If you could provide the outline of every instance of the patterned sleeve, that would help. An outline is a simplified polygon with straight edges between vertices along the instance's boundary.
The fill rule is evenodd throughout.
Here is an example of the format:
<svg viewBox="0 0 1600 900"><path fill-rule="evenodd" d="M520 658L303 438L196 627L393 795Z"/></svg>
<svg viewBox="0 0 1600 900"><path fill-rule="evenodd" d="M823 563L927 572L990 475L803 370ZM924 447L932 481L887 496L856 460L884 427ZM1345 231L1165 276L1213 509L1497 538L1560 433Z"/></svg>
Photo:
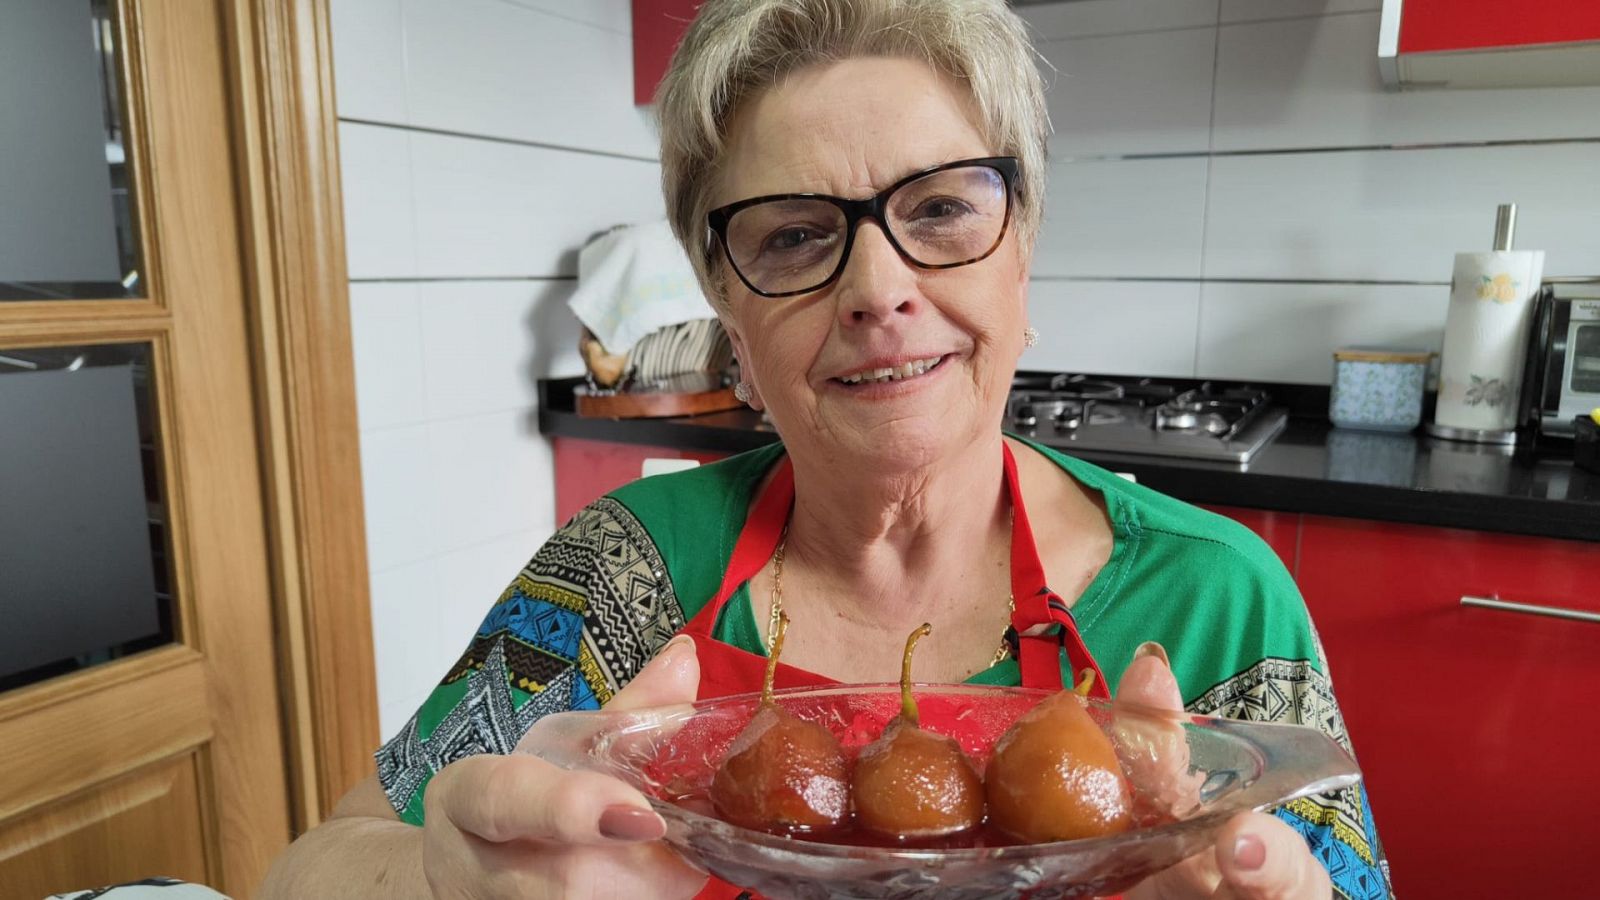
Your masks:
<svg viewBox="0 0 1600 900"><path fill-rule="evenodd" d="M1311 725L1329 735L1348 751L1352 747L1328 677L1321 644L1313 628L1310 636L1317 658L1317 666L1308 660L1269 658L1214 686L1189 704L1190 713L1246 720ZM1390 900L1393 896L1388 864L1379 841L1364 786L1359 784L1346 789L1299 799L1273 811L1275 815L1300 833L1330 874L1335 897L1344 900Z"/></svg>
<svg viewBox="0 0 1600 900"><path fill-rule="evenodd" d="M423 795L433 774L451 762L478 753L509 753L534 721L552 712L600 708L685 622L660 553L639 521L618 500L603 498L580 512L545 543L494 603L462 656L404 727L376 753L379 780L401 820L420 825L423 819Z"/></svg>

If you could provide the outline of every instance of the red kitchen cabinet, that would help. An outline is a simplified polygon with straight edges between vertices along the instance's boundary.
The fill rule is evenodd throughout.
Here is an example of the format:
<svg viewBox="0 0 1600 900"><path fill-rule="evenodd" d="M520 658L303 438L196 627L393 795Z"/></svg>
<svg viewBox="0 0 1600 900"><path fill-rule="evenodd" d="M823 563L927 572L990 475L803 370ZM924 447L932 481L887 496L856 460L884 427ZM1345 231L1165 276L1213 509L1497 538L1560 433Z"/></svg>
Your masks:
<svg viewBox="0 0 1600 900"><path fill-rule="evenodd" d="M640 477L644 461L649 458L690 459L703 463L715 461L729 455L724 453L580 439L565 437L553 437L554 458L556 521L563 524L583 507L609 492Z"/></svg>
<svg viewBox="0 0 1600 900"><path fill-rule="evenodd" d="M1600 822L1600 624L1463 606L1464 595L1600 613L1600 544L1308 516L1302 522L1297 578L1325 644L1340 702L1370 789L1374 811L1400 897L1564 898L1597 895L1590 859Z"/></svg>

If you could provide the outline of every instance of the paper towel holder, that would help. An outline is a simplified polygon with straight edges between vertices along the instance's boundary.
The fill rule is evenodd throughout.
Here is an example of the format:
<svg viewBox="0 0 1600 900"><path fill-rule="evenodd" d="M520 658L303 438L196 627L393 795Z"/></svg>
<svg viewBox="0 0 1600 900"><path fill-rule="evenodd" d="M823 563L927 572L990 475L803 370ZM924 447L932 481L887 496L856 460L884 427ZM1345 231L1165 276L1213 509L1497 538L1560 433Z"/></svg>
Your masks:
<svg viewBox="0 0 1600 900"><path fill-rule="evenodd" d="M1525 357L1504 358L1502 367L1510 376L1512 396L1505 399L1509 406L1509 420L1500 427L1471 427L1441 424L1438 420L1445 412L1445 381L1451 361L1451 323L1447 320L1445 348L1440 371L1440 402L1432 421L1424 425L1425 432L1431 436L1453 441L1504 446L1516 444L1518 440L1517 419L1521 404L1521 393L1528 388L1522 379ZM1516 220L1516 203L1498 205L1493 242L1493 253L1512 253ZM1514 304L1527 308L1521 315L1523 322L1520 326L1521 337L1511 342L1515 351L1525 355L1527 328L1531 319L1532 304L1525 302ZM1456 318L1461 301L1457 299L1458 283L1462 261L1467 255L1463 254L1457 257L1457 274L1452 280L1451 319ZM1457 345L1457 353L1466 350L1466 358L1473 358L1481 351ZM1478 374L1472 374L1473 391L1477 390ZM1538 262L1535 273L1542 268L1542 254L1537 254ZM1468 391L1466 403L1473 404L1473 393ZM1537 293L1538 274L1534 274L1534 293ZM1498 384L1485 375L1484 379L1491 385ZM1455 404L1451 409L1458 410L1463 408ZM1474 314L1469 312L1464 318L1470 319ZM1512 297L1499 297L1509 302Z"/></svg>

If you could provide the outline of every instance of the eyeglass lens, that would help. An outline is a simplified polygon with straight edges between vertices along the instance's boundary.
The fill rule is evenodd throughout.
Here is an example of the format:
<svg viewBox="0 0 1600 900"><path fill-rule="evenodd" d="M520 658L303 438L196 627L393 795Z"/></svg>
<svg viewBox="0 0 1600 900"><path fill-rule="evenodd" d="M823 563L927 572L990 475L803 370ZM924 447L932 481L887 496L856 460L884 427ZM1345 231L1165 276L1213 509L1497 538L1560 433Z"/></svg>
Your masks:
<svg viewBox="0 0 1600 900"><path fill-rule="evenodd" d="M990 252L1001 237L1007 219L1007 186L1002 172L987 166L965 166L937 171L900 186L887 200L887 229L904 254L923 266L943 266L974 261ZM779 199L741 209L727 222L726 239L730 259L747 282L760 292L774 294L817 289L834 275L847 242L847 222L843 209L824 199Z"/></svg>

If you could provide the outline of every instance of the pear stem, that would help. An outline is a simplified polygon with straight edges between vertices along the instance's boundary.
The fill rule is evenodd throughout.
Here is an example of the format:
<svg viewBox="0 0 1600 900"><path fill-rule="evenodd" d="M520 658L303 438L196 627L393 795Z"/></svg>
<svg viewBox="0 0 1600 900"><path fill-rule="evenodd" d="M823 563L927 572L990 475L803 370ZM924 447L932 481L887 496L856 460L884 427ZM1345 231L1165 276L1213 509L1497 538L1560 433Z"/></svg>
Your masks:
<svg viewBox="0 0 1600 900"><path fill-rule="evenodd" d="M901 681L902 703L901 719L914 727L919 724L919 713L911 692L911 667L914 648L919 639L931 633L931 624L925 622L908 636L903 657Z"/></svg>
<svg viewBox="0 0 1600 900"><path fill-rule="evenodd" d="M763 681L760 705L765 706L774 705L773 694L776 670L789 620L785 613L780 612L773 640L773 644L768 658Z"/></svg>
<svg viewBox="0 0 1600 900"><path fill-rule="evenodd" d="M1079 674L1079 680L1073 690L1081 697L1087 697L1092 689L1095 682L1095 671L1091 668L1084 668Z"/></svg>

